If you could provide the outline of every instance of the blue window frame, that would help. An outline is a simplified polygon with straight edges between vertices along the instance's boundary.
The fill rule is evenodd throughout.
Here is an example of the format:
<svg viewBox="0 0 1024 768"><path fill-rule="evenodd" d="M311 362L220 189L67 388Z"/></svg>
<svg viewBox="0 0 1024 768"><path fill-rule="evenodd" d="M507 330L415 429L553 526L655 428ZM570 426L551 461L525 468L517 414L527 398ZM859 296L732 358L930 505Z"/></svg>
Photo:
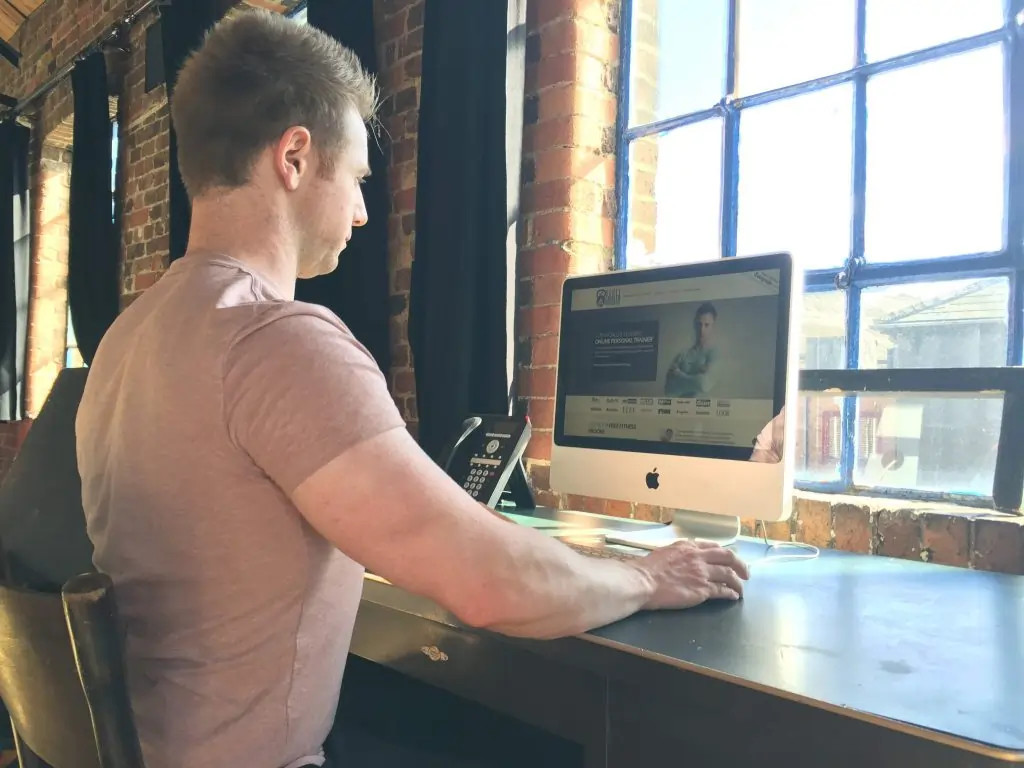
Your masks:
<svg viewBox="0 0 1024 768"><path fill-rule="evenodd" d="M804 268L806 292L801 366L805 369L927 369L941 394L943 370L1021 365L1024 331L1024 0L622 0L618 143L616 269L787 249ZM801 398L800 451L813 444L813 457L798 454L797 483L805 489L836 492L854 488L909 498L990 499L1001 406L983 397L870 395L827 397L807 392ZM918 443L918 455L891 454L886 441ZM964 456L981 457L966 468Z"/></svg>

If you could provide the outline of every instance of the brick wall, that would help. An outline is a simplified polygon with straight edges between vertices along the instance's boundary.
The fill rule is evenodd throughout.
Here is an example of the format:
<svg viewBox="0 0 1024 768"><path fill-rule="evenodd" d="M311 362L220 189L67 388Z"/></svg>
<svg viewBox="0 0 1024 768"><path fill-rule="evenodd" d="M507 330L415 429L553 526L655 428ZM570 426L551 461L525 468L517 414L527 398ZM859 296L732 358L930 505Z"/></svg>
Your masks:
<svg viewBox="0 0 1024 768"><path fill-rule="evenodd" d="M408 336L408 314L414 241L416 179L417 129L423 37L424 0L376 0L375 11L379 81L384 97L380 115L388 154L388 177L392 200L388 218L388 256L391 281L390 291L391 313L390 327L392 366L390 380L393 396L412 433L416 434L418 419L416 404L415 382Z"/></svg>
<svg viewBox="0 0 1024 768"><path fill-rule="evenodd" d="M123 199L122 245L124 250L122 295L125 306L152 284L168 266L169 236L167 227L168 189L169 110L165 87L161 85L146 94L145 85L144 37L147 21L133 26L130 39L133 51L124 66L124 77L118 105L118 119L120 134L119 158Z"/></svg>
<svg viewBox="0 0 1024 768"><path fill-rule="evenodd" d="M522 210L518 267L516 374L536 431L528 450L528 471L542 503L653 520L668 520L669 510L586 498L564 497L549 491L549 474L560 290L566 275L599 272L611 268L613 251L616 91L618 79L618 0L545 0L529 3ZM1020 524L996 518L945 513L935 508L870 504L860 499L801 496L795 500L793 519L766 527L770 538L800 540L847 550L1013 572L1024 572L1024 541ZM423 23L423 0L377 0L378 56L384 97L381 136L388 149L392 205L388 213L393 395L414 432L417 419L413 371L408 346L408 299L414 238L416 144ZM132 29L133 48L115 77L124 199L123 295L126 304L158 279L167 262L167 106L163 86L145 94L142 44L146 19ZM125 0L49 0L43 11L28 21L15 44L24 52L25 68L19 72L0 61L0 91L23 95L126 9ZM633 106L649 115L656 97L657 28L654 0L638 0L643 23L635 40L649 48ZM33 166L40 199L52 206L52 233L59 232L58 180L66 162L53 139L38 150ZM36 301L62 301L60 244L47 245L42 233L34 248ZM41 305L34 308L30 344L40 368L53 373L55 347L44 346L62 334L62 315ZM66 135L71 93L65 84L48 98L37 116L44 136ZM646 204L651 216L639 221L634 236L653 249L654 196L646 191L634 199L634 213ZM26 425L0 425L0 474L25 433ZM49 386L46 372L33 382L32 403L41 403ZM649 172L652 191L655 155L637 165L637 173Z"/></svg>

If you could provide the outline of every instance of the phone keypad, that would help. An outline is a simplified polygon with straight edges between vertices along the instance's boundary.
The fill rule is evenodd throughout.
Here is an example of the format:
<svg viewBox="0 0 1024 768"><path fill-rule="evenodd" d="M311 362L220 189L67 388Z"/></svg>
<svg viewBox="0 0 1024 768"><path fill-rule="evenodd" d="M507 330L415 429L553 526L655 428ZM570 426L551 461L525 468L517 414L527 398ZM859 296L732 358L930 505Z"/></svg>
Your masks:
<svg viewBox="0 0 1024 768"><path fill-rule="evenodd" d="M482 493L484 493L485 486L489 485L496 476L495 470L489 466L472 465L468 477L464 483L463 488L474 498L479 498Z"/></svg>

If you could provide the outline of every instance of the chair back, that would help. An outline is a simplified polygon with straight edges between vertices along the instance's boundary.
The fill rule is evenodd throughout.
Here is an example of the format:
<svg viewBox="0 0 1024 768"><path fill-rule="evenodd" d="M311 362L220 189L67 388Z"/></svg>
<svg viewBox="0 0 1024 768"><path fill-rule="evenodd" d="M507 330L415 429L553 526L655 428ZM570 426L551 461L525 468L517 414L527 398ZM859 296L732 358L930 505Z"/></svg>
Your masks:
<svg viewBox="0 0 1024 768"><path fill-rule="evenodd" d="M141 751L130 706L124 661L122 632L110 579L104 574L90 573L70 579L58 594L36 591L0 583L0 694L10 713L20 757L24 766L36 765L35 756L53 768L143 768Z"/></svg>

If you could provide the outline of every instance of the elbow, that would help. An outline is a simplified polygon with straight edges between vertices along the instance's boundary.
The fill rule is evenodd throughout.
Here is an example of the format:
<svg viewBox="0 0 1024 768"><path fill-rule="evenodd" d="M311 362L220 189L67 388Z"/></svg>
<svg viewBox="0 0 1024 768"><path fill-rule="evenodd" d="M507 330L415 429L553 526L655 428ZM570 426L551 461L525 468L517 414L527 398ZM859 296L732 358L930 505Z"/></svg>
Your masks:
<svg viewBox="0 0 1024 768"><path fill-rule="evenodd" d="M473 590L472 594L465 595L452 610L458 620L470 628L501 633L503 627L514 621L511 608L508 600L503 599L501 595L493 591L483 590Z"/></svg>
<svg viewBox="0 0 1024 768"><path fill-rule="evenodd" d="M495 611L483 601L477 600L472 600L451 609L458 620L464 625L473 629L486 630L491 630L498 621Z"/></svg>
<svg viewBox="0 0 1024 768"><path fill-rule="evenodd" d="M532 615L527 606L522 604L514 595L503 596L496 591L482 591L465 600L453 613L462 624L472 629L513 637L541 640L557 639L575 633L553 626L545 626L549 622L537 621L540 617Z"/></svg>

